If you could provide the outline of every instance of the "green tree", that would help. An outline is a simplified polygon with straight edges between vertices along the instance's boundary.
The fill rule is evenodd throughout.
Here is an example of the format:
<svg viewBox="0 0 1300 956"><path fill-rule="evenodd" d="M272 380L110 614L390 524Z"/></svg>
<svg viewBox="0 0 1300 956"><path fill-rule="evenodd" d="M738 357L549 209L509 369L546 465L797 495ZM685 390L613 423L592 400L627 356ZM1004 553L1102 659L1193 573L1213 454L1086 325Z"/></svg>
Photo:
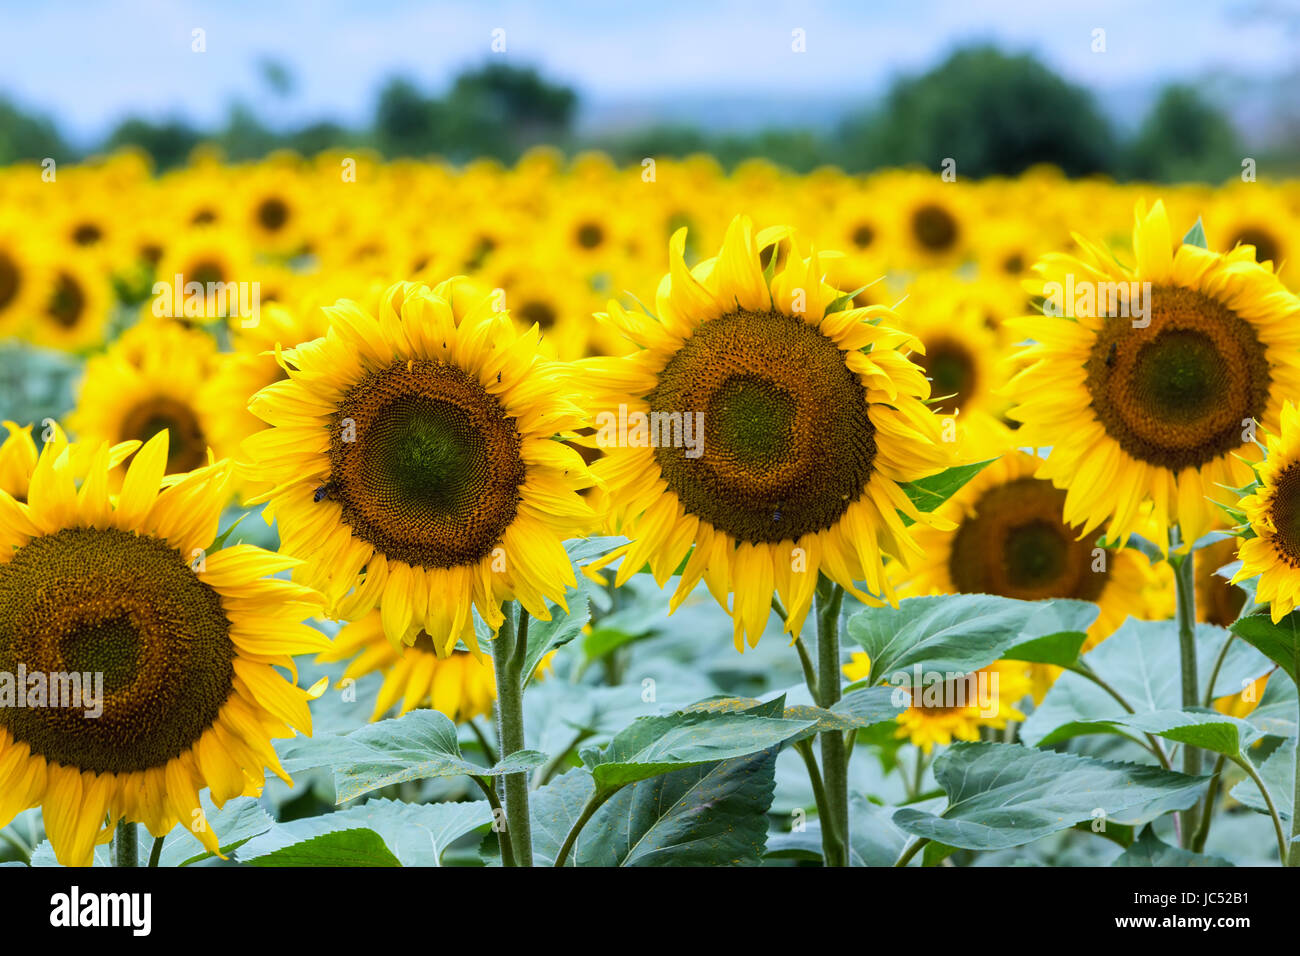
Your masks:
<svg viewBox="0 0 1300 956"><path fill-rule="evenodd" d="M896 80L877 114L852 118L842 126L843 164L852 171L891 165L921 164L937 170L945 157L955 158L961 176L1014 175L1037 163L1053 163L1071 176L1114 170L1116 153L1113 135L1087 92L1066 82L1029 55L1011 56L989 46L957 50L945 62L923 75Z"/></svg>
<svg viewBox="0 0 1300 956"><path fill-rule="evenodd" d="M1144 121L1130 150L1129 173L1138 178L1166 181L1203 180L1218 183L1240 170L1241 152L1236 133L1229 121L1210 105L1191 86L1173 85L1166 88Z"/></svg>
<svg viewBox="0 0 1300 956"><path fill-rule="evenodd" d="M181 121L174 120L156 124L139 118L129 118L116 125L104 144L104 151L111 151L129 145L138 147L149 153L158 168L163 169L184 165L193 149L204 137L200 132Z"/></svg>
<svg viewBox="0 0 1300 956"><path fill-rule="evenodd" d="M47 118L26 113L7 99L0 98L0 166L23 160L38 161L50 156L58 160L70 158L69 149L52 122Z"/></svg>

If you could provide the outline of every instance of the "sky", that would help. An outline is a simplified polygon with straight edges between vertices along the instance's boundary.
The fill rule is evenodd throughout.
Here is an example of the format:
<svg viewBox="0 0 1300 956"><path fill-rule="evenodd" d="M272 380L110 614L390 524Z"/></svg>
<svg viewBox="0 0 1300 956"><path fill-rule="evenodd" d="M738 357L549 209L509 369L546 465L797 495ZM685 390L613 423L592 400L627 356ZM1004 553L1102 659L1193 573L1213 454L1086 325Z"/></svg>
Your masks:
<svg viewBox="0 0 1300 956"><path fill-rule="evenodd" d="M1032 52L1055 71L1095 91L1103 102L1170 81L1228 76L1258 86L1295 72L1300 61L1300 0L856 0L718 0L636 0L448 3L431 0L114 0L53 3L0 0L0 94L50 115L76 141L100 137L127 114L182 118L201 128L220 124L233 100L244 100L270 125L283 126L330 118L348 125L363 123L385 78L402 73L431 91L444 88L457 71L495 57L540 68L547 76L574 85L588 109L609 114L648 103L734 100L816 104L876 96L896 74L923 71L956 46L987 40L1013 52ZM291 98L270 94L256 67L266 57L282 62L296 79ZM504 30L505 52L492 52L493 30ZM1105 52L1092 52L1095 29L1105 30ZM193 52L193 30L204 30L205 52ZM794 30L804 30L805 53L792 50Z"/></svg>

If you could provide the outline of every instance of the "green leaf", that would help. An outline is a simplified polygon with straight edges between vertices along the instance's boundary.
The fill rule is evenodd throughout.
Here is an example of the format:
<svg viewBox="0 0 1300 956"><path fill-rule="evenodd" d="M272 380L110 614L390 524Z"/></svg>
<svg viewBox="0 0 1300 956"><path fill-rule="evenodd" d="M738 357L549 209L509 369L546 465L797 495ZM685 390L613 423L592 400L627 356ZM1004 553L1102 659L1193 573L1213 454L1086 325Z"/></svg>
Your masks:
<svg viewBox="0 0 1300 956"><path fill-rule="evenodd" d="M1208 248L1207 241L1203 226L1202 220L1199 216L1196 222L1188 231L1182 239L1182 243L1204 249Z"/></svg>
<svg viewBox="0 0 1300 956"><path fill-rule="evenodd" d="M593 775L598 788L605 790L691 766L739 757L775 746L813 725L811 721L786 720L743 713L685 712L671 715L640 718L615 736L605 750L587 749L580 756Z"/></svg>
<svg viewBox="0 0 1300 956"><path fill-rule="evenodd" d="M1102 720L1075 721L1062 725L1037 742L1037 746L1050 746L1077 735L1093 733L1113 733L1128 731L1130 736L1150 734L1198 747L1231 757L1237 757L1244 747L1259 736L1259 732L1245 721L1211 711L1160 710L1149 711Z"/></svg>
<svg viewBox="0 0 1300 956"><path fill-rule="evenodd" d="M920 512L932 512L949 499L976 475L996 459L989 459L984 461L951 467L935 475L909 482L901 482L899 486ZM910 525L912 520L904 515L904 523Z"/></svg>
<svg viewBox="0 0 1300 956"><path fill-rule="evenodd" d="M1086 631L1066 631L1037 638L1014 646L1003 653L1002 659L1047 664L1063 667L1071 666L1077 661L1081 647L1087 639Z"/></svg>
<svg viewBox="0 0 1300 956"><path fill-rule="evenodd" d="M1099 613L1097 606L1088 602L1067 600L1029 602L989 595L961 594L910 598L900 601L898 607L869 608L849 618L847 632L871 658L870 685L886 679L899 682L917 667L927 672L967 674L993 663L1008 650L1035 639L1064 632L1084 632Z"/></svg>
<svg viewBox="0 0 1300 956"><path fill-rule="evenodd" d="M955 847L979 850L994 850L1023 845L1093 817L1097 811L1111 817L1156 800L1167 800L1177 809L1189 808L1197 799L1206 779L1142 765L1102 761L1078 755L1037 750L1012 744L979 743L955 745L938 758L934 766L935 777L949 797L948 807L939 815L906 806L896 811L891 819L904 831Z"/></svg>
<svg viewBox="0 0 1300 956"><path fill-rule="evenodd" d="M403 866L440 866L443 852L454 842L477 829L490 825L494 817L487 800L417 805L382 799L373 799L355 807L275 825L272 829L248 842L236 853L239 862L249 862L320 835L347 830L366 829L376 832Z"/></svg>
<svg viewBox="0 0 1300 956"><path fill-rule="evenodd" d="M1140 621L1130 618L1111 636L1081 657L1082 662L1120 694L1137 713L1182 710L1179 647L1176 622L1168 621ZM1040 705L1020 727L1021 740L1034 747L1059 727L1079 721L1123 719L1127 712L1110 694L1084 676L1068 671L1059 676ZM1241 641L1233 641L1220 667L1213 698L1240 691L1243 680L1252 680L1269 670L1269 664L1260 653ZM1203 699L1216 659L1229 635L1224 629L1198 623L1196 631L1198 673L1201 683L1197 699Z"/></svg>
<svg viewBox="0 0 1300 956"><path fill-rule="evenodd" d="M1159 839L1148 825L1130 847L1110 865L1118 867L1217 867L1232 866L1230 862L1222 858L1193 852L1166 844Z"/></svg>
<svg viewBox="0 0 1300 956"><path fill-rule="evenodd" d="M281 743L278 748L284 768L289 773L324 766L332 767L337 803L341 804L373 790L393 784L431 778L463 775L494 776L531 770L546 762L546 755L533 751L519 751L488 769L461 757L455 724L441 712L422 708L399 717L367 725L348 735L311 738L298 737Z"/></svg>
<svg viewBox="0 0 1300 956"><path fill-rule="evenodd" d="M1295 670L1296 647L1300 625L1300 611L1292 611L1274 625L1268 613L1253 614L1240 618L1229 627L1231 631L1253 646L1284 670L1294 683L1297 677Z"/></svg>
<svg viewBox="0 0 1300 956"><path fill-rule="evenodd" d="M892 721L908 707L907 702L895 703L894 699L897 689L889 687L858 687L849 691L829 709L808 705L797 705L786 708L783 716L788 720L812 721L813 725L791 738L792 742L833 730L844 732L866 728L874 725Z"/></svg>
<svg viewBox="0 0 1300 956"><path fill-rule="evenodd" d="M401 867L401 862L389 849L380 835L370 829L351 829L325 833L254 858L249 861L252 866L263 867Z"/></svg>
<svg viewBox="0 0 1300 956"><path fill-rule="evenodd" d="M766 842L768 826L767 812L773 799L776 756L779 744L745 756L674 771L625 787L600 808L580 835L575 849L579 866L719 866L758 865Z"/></svg>
<svg viewBox="0 0 1300 956"><path fill-rule="evenodd" d="M538 664L547 653L574 640L590 620L591 614L590 598L587 592L588 580L579 575L579 586L569 591L566 600L570 611L566 615L560 607L552 606L552 618L549 622L533 619L529 622L526 653L523 668L525 688L535 673Z"/></svg>

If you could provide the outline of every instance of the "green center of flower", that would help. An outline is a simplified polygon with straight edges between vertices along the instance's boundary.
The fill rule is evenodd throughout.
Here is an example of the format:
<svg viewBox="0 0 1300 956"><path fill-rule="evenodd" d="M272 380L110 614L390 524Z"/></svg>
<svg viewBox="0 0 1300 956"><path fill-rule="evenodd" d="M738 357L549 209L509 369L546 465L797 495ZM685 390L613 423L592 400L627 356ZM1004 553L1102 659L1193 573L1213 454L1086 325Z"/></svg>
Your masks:
<svg viewBox="0 0 1300 956"><path fill-rule="evenodd" d="M954 534L949 561L949 574L956 590L965 593L985 593L1027 600L1054 598L1098 599L1109 577L1109 561L1105 562L1095 571L1092 542L1078 540L1061 518L1066 493L1049 482L1026 476L991 488L983 493Z"/></svg>
<svg viewBox="0 0 1300 956"><path fill-rule="evenodd" d="M341 501L344 521L390 559L425 567L449 567L472 563L491 553L514 518L526 472L520 455L521 437L495 397L459 368L425 360L397 363L367 377L349 390L336 413L331 440L331 496Z"/></svg>
<svg viewBox="0 0 1300 956"><path fill-rule="evenodd" d="M685 431L659 428L658 434L683 435L683 441L660 442L654 453L664 479L689 512L743 542L795 541L807 533L829 529L861 494L870 479L876 452L875 429L869 418L866 393L836 344L802 318L777 313L740 310L703 323L668 361L648 399L651 422L673 421L692 426L691 441L685 441Z"/></svg>
<svg viewBox="0 0 1300 956"><path fill-rule="evenodd" d="M1093 410L1109 435L1133 458L1174 472L1201 465L1241 447L1245 423L1263 416L1272 384L1267 355L1252 326L1218 301L1194 290L1159 285L1151 290L1145 317L1115 315L1105 318L1085 365Z"/></svg>
<svg viewBox="0 0 1300 956"><path fill-rule="evenodd" d="M0 566L0 674L14 680L24 674L23 705L0 707L0 726L48 761L85 771L127 773L163 766L193 746L217 718L233 687L235 650L219 594L192 571L179 552L159 539L116 529L67 529L34 539L14 552L12 560Z"/></svg>

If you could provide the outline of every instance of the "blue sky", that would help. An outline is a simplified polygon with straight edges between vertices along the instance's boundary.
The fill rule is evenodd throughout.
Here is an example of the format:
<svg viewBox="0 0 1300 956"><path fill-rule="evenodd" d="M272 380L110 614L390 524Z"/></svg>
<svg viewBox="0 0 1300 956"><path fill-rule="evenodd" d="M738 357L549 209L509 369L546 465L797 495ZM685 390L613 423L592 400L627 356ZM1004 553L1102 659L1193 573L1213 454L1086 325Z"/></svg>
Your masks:
<svg viewBox="0 0 1300 956"><path fill-rule="evenodd" d="M989 39L1010 50L1033 52L1053 69L1111 99L1170 80L1229 76L1260 85L1296 69L1300 44L1300 0L908 0L825 0L821 2L579 2L575 0L464 3L336 0L110 0L58 3L0 0L0 93L49 113L76 139L99 136L127 113L183 117L200 127L221 121L232 98L244 99L274 125L331 117L352 124L367 116L383 78L400 72L436 90L460 69L489 58L492 29L504 28L509 61L532 64L578 88L587 103L610 112L622 104L730 97L845 101L878 93L896 73L924 69L957 44ZM294 98L278 102L261 84L255 64L267 55L287 64L297 80ZM791 52L791 30L806 31L807 54ZM206 30L206 53L191 52L192 29ZM1090 49L1094 27L1106 30L1106 53Z"/></svg>

